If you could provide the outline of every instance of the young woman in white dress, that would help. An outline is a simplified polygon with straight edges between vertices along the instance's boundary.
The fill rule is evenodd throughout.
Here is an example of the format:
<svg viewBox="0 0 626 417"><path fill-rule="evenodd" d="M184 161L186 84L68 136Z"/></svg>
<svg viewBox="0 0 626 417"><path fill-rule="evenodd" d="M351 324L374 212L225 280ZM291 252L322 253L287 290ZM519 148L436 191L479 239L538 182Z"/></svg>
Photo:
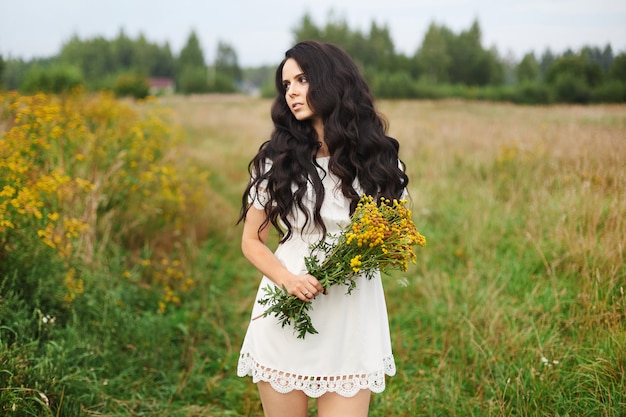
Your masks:
<svg viewBox="0 0 626 417"><path fill-rule="evenodd" d="M325 293L317 278L307 273L304 258L310 254L310 245L324 239L329 241L347 225L359 199L364 193L379 198L399 199L405 195L408 179L398 155L399 142L386 135L387 123L375 109L373 97L357 66L343 50L332 44L307 41L297 44L287 51L276 71L276 86L278 93L270 110L274 126L270 139L262 145L248 167L251 180L244 193L240 221L244 222L242 238L242 253L263 275L252 311L252 317L241 350L238 368L238 376L251 376L258 387L265 415L269 417L307 417L309 397L317 399L318 415L322 417L368 416L371 392L382 392L385 387L385 375L395 375L385 298L379 273L373 279L359 278L356 289L348 295L345 288L331 287ZM318 332L299 339L291 326L282 326L274 315L262 316L265 308L257 302L266 295L263 289L267 286L284 287L289 293L312 304L311 319ZM265 244L271 228L277 229L281 240L274 252Z"/></svg>

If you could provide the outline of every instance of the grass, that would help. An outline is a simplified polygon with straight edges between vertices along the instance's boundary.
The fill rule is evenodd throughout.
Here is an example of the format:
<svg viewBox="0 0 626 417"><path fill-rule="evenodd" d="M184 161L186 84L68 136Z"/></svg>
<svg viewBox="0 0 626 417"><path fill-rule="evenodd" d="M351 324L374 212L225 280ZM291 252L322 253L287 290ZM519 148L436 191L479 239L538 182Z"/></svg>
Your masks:
<svg viewBox="0 0 626 417"><path fill-rule="evenodd" d="M387 391L373 397L370 416L595 416L618 417L626 416L626 262L626 106L562 106L536 107L456 101L380 101L379 108L390 120L390 134L401 141L401 158L407 163L415 221L429 244L418 252L418 265L386 278L385 285L398 375L387 379ZM153 307L155 296L137 284L120 281L123 253L115 254L96 271L85 271L85 294L75 299L73 312L60 323L43 323L35 308L24 307L20 320L39 320L39 331L9 346L7 334L19 333L10 322L0 334L0 375L20 382L6 389L0 385L0 410L11 416L263 416L256 388L249 379L236 377L237 357L260 276L240 255L238 216L240 197L247 180L246 164L271 131L268 100L236 96L166 97L160 105L171 108L186 137L177 153L211 172L207 185L213 192L205 204L210 215L198 220L197 229L209 231L211 235L192 250L196 254L190 272L197 286L183 298L181 306L161 315ZM2 294L5 305L12 295Z"/></svg>
<svg viewBox="0 0 626 417"><path fill-rule="evenodd" d="M384 101L378 106L391 122L390 134L401 140L401 157L408 163L416 222L429 239L429 246L419 254L419 264L404 277L394 276L386 283L398 375L389 379L386 393L374 397L371 415L381 415L592 415L621 416L626 410L626 397L623 391L626 342L623 287L626 283L626 271L623 260L626 231L623 219L626 209L624 201L626 142L626 114L623 107L528 107L489 103ZM245 164L269 132L266 101L249 99L234 113L234 100L205 99L180 107L181 120L196 148L215 151L209 160L221 191L235 205L245 182ZM235 297L249 307L256 282L245 282ZM217 122L203 114L233 114ZM240 334L232 335L238 343L245 327L245 316Z"/></svg>

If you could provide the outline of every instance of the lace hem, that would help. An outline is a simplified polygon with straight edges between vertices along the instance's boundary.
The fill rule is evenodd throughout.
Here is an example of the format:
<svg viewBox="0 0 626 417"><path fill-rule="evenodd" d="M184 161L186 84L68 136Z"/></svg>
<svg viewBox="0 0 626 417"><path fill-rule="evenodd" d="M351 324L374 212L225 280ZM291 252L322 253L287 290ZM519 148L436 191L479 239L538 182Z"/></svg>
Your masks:
<svg viewBox="0 0 626 417"><path fill-rule="evenodd" d="M396 371L393 355L383 358L383 368L375 372L364 374L334 376L302 375L293 374L265 367L259 364L248 354L241 354L239 359L237 375L241 377L252 376L254 384L260 381L269 382L278 393L287 393L293 390L301 390L309 397L317 398L328 392L334 392L345 397L351 397L357 394L361 389L368 389L375 393L381 393L385 388L385 375L394 376Z"/></svg>

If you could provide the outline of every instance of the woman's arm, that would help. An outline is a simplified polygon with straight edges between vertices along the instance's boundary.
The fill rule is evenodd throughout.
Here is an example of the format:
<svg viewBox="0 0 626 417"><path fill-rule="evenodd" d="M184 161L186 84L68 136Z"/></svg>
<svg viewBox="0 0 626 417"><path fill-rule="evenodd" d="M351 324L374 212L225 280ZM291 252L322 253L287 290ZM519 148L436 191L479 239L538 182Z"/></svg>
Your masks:
<svg viewBox="0 0 626 417"><path fill-rule="evenodd" d="M246 215L243 228L241 247L244 255L259 271L278 285L285 288L289 294L296 296L304 301L308 301L322 291L323 288L316 278L309 274L296 275L287 270L266 244L267 239L271 225L269 222L259 233L259 228L267 216L264 211L251 205Z"/></svg>

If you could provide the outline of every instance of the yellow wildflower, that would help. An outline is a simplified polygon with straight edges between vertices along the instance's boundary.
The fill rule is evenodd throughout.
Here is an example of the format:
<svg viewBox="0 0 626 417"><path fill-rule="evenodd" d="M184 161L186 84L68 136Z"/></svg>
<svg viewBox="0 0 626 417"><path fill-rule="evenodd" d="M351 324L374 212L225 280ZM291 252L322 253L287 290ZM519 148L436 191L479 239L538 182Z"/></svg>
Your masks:
<svg viewBox="0 0 626 417"><path fill-rule="evenodd" d="M407 270L409 261L415 262L416 258L413 246L417 245L424 246L426 242L424 236L419 233L411 218L411 212L405 205L407 201L381 198L377 204L371 196L363 196L358 204L348 228L336 237L334 246L324 241L312 246L312 252L325 251L324 262L318 263L316 257L306 257L305 262L308 272L317 278L325 289L333 285L346 285L348 294L356 287L357 277L364 275L368 280L376 276L378 271L387 272L392 269ZM269 306L263 315L275 315L283 325L293 323L299 338L304 338L307 333L317 333L306 311L311 308L310 303L306 303L282 290L269 287L266 291L268 296L260 300L260 304Z"/></svg>

